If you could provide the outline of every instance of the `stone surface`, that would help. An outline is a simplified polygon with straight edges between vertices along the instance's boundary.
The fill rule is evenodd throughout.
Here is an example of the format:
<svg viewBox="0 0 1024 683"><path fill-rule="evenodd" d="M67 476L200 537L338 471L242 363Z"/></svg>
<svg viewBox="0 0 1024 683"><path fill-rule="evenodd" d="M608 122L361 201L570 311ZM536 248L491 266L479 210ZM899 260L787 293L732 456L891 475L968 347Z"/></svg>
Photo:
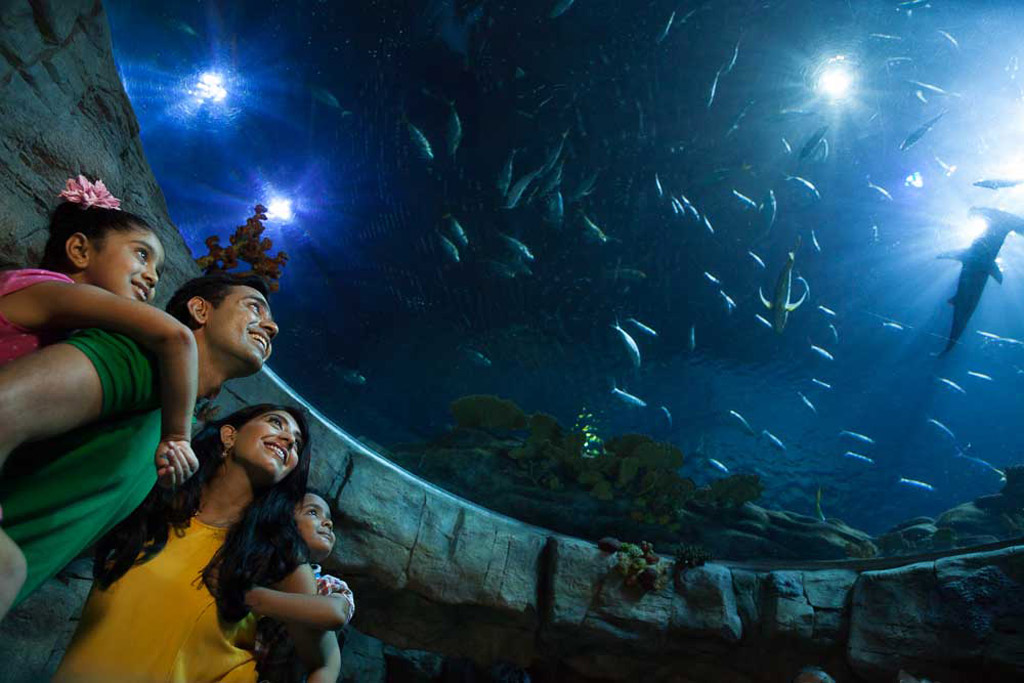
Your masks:
<svg viewBox="0 0 1024 683"><path fill-rule="evenodd" d="M707 564L681 573L677 582L670 626L677 636L697 638L708 637L719 638L729 642L739 641L742 635L742 623L738 613L732 575L728 569L720 565Z"/></svg>

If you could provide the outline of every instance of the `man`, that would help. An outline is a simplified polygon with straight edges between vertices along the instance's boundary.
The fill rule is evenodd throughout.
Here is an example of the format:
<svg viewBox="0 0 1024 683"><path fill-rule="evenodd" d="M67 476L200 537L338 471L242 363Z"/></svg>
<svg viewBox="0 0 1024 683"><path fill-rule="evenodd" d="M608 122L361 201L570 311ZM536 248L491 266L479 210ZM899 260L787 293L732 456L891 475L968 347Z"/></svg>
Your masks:
<svg viewBox="0 0 1024 683"><path fill-rule="evenodd" d="M0 480L0 504L3 510L3 527L0 531L0 617L81 553L140 505L157 479L152 455L161 437L157 363L127 337L99 330L84 330L66 340L0 367L0 454L12 451ZM278 331L267 302L268 289L263 279L214 275L195 279L182 286L169 301L166 311L193 330L198 347L199 369L198 398L214 398L227 380L256 374L272 352L271 343Z"/></svg>

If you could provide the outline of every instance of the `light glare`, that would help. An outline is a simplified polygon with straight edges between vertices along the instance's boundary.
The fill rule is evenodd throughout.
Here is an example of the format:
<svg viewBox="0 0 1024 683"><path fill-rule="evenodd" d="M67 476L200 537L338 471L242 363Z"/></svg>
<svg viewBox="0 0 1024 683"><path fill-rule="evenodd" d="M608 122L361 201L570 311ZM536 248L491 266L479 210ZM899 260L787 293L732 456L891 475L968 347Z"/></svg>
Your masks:
<svg viewBox="0 0 1024 683"><path fill-rule="evenodd" d="M283 198L274 198L268 204L267 218L273 220L280 220L286 222L291 220L293 216L292 205L291 200Z"/></svg>
<svg viewBox="0 0 1024 683"><path fill-rule="evenodd" d="M854 78L849 64L844 56L838 55L827 60L820 70L816 85L818 92L834 101L845 99L851 94Z"/></svg>
<svg viewBox="0 0 1024 683"><path fill-rule="evenodd" d="M224 79L221 74L214 72L204 72L200 77L193 92L199 102L206 101L221 102L227 97L227 91L224 85Z"/></svg>
<svg viewBox="0 0 1024 683"><path fill-rule="evenodd" d="M982 216L974 216L964 223L960 231L963 238L966 240L972 241L981 235L987 229L988 225L987 221Z"/></svg>

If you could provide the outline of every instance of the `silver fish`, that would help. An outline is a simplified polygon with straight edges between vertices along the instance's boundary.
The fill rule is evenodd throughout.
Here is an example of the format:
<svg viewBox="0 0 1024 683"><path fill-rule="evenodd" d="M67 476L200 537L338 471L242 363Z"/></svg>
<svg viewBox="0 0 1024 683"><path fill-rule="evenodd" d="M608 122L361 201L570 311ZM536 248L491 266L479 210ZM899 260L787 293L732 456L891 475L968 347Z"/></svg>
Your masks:
<svg viewBox="0 0 1024 683"><path fill-rule="evenodd" d="M706 227L709 232L713 235L715 231L707 215L708 214L704 214L702 218L704 226Z"/></svg>
<svg viewBox="0 0 1024 683"><path fill-rule="evenodd" d="M695 325L691 325L689 333L688 342L688 348L691 352L695 350L696 346Z"/></svg>
<svg viewBox="0 0 1024 683"><path fill-rule="evenodd" d="M878 192L881 196L889 201L893 201L892 195L884 188L869 181L868 182L868 187Z"/></svg>
<svg viewBox="0 0 1024 683"><path fill-rule="evenodd" d="M760 208L762 231L762 235L768 235L770 232L775 222L777 213L777 202L773 190L769 190Z"/></svg>
<svg viewBox="0 0 1024 683"><path fill-rule="evenodd" d="M519 255L529 261L535 260L534 256L526 245L520 241L499 231L499 236Z"/></svg>
<svg viewBox="0 0 1024 683"><path fill-rule="evenodd" d="M821 196L815 185L805 178L797 176L786 176L786 180L797 183L807 190L816 200L820 200Z"/></svg>
<svg viewBox="0 0 1024 683"><path fill-rule="evenodd" d="M799 160L803 160L810 156L821 143L829 129L829 125L824 125L815 131L802 148L799 156Z"/></svg>
<svg viewBox="0 0 1024 683"><path fill-rule="evenodd" d="M743 416L734 410L730 410L729 413L732 416L740 423L743 428L748 434L752 436L756 436L756 433Z"/></svg>
<svg viewBox="0 0 1024 683"><path fill-rule="evenodd" d="M676 15L676 11L673 11L668 20L664 28L657 38L656 40L656 44L659 44L664 41L668 34L671 28L674 21Z"/></svg>
<svg viewBox="0 0 1024 683"><path fill-rule="evenodd" d="M704 275L710 282L716 285L720 285L721 283L719 279L713 275L706 271L705 270Z"/></svg>
<svg viewBox="0 0 1024 683"><path fill-rule="evenodd" d="M716 94L719 81L721 75L721 71L716 71L716 73L709 91L709 95L707 103L707 108L710 109L714 101Z"/></svg>
<svg viewBox="0 0 1024 683"><path fill-rule="evenodd" d="M462 351L466 354L470 361L479 366L484 367L491 367L492 363L490 359L486 357L483 353L468 347L462 347Z"/></svg>
<svg viewBox="0 0 1024 683"><path fill-rule="evenodd" d="M1015 187L1023 183L1024 183L1024 180L1010 179L981 179L972 184L977 187L995 190Z"/></svg>
<svg viewBox="0 0 1024 683"><path fill-rule="evenodd" d="M788 140L784 137L782 137L781 140L785 150L785 153L788 155L792 154L792 147Z"/></svg>
<svg viewBox="0 0 1024 683"><path fill-rule="evenodd" d="M609 239L607 235L587 216L583 214L583 219L586 230L585 234L588 238L605 244Z"/></svg>
<svg viewBox="0 0 1024 683"><path fill-rule="evenodd" d="M870 445L874 445L876 443L875 440L869 437L862 434L846 430L844 430L839 433L839 437L845 436Z"/></svg>
<svg viewBox="0 0 1024 683"><path fill-rule="evenodd" d="M565 13L574 3L575 0L557 0L549 14L549 18L555 19Z"/></svg>
<svg viewBox="0 0 1024 683"><path fill-rule="evenodd" d="M938 30L938 33L952 44L954 48L959 50L960 46L958 42L951 34L946 31L942 30Z"/></svg>
<svg viewBox="0 0 1024 683"><path fill-rule="evenodd" d="M988 381L994 381L992 376L986 374L974 371L968 371L967 374L974 377Z"/></svg>
<svg viewBox="0 0 1024 683"><path fill-rule="evenodd" d="M454 157L461 141L463 133L461 121L457 112L454 101L450 103L450 111L447 131L448 155Z"/></svg>
<svg viewBox="0 0 1024 683"><path fill-rule="evenodd" d="M883 321L883 327L899 330L901 331L905 329L903 325L900 324L893 321Z"/></svg>
<svg viewBox="0 0 1024 683"><path fill-rule="evenodd" d="M773 311L773 328L778 334L782 334L788 320L789 314L801 306L808 296L809 288L805 289L803 296L794 303L791 298L792 280L792 273L795 262L795 254L800 245L800 239L798 236L796 246L793 251L789 252L787 261L782 270L777 280L771 302L763 295L763 291L759 286L759 295L764 306L769 310Z"/></svg>
<svg viewBox="0 0 1024 683"><path fill-rule="evenodd" d="M663 197L664 193L663 188L657 173L656 172L654 177L656 188L658 192L659 197Z"/></svg>
<svg viewBox="0 0 1024 683"><path fill-rule="evenodd" d="M851 451L847 451L842 455L845 457L862 461L870 464L874 464L874 460L871 458Z"/></svg>
<svg viewBox="0 0 1024 683"><path fill-rule="evenodd" d="M638 368L640 367L641 363L640 351L634 339L616 322L611 327L617 331L622 339L626 346L634 366Z"/></svg>
<svg viewBox="0 0 1024 683"><path fill-rule="evenodd" d="M727 313L731 314L736 307L736 302L723 291L719 289L719 294L723 299L726 306Z"/></svg>
<svg viewBox="0 0 1024 683"><path fill-rule="evenodd" d="M836 312L822 305L818 305L818 310L830 317L836 317Z"/></svg>
<svg viewBox="0 0 1024 683"><path fill-rule="evenodd" d="M816 237L814 230L811 230L812 245L813 245L817 253L821 253L821 247Z"/></svg>
<svg viewBox="0 0 1024 683"><path fill-rule="evenodd" d="M738 39L736 43L730 59L720 70L723 75L730 73L735 66L738 57L741 39Z"/></svg>
<svg viewBox="0 0 1024 683"><path fill-rule="evenodd" d="M811 382L827 390L831 390L832 386L829 384L816 378L811 378Z"/></svg>
<svg viewBox="0 0 1024 683"><path fill-rule="evenodd" d="M946 176L949 177L953 175L956 171L958 167L955 165L951 165L946 163L942 160L936 156L934 158L936 162L943 170Z"/></svg>
<svg viewBox="0 0 1024 683"><path fill-rule="evenodd" d="M744 209L753 210L758 210L758 205L755 201L734 189L733 188L732 193L740 202Z"/></svg>
<svg viewBox="0 0 1024 683"><path fill-rule="evenodd" d="M829 328L833 335L834 341L837 345L839 342L839 334L837 329L834 324L829 324Z"/></svg>
<svg viewBox="0 0 1024 683"><path fill-rule="evenodd" d="M914 145L926 134L946 115L947 111L944 111L927 121L905 138L898 148L902 151L906 151Z"/></svg>
<svg viewBox="0 0 1024 683"><path fill-rule="evenodd" d="M672 416L670 412L666 406L660 406L660 409L666 418L668 423L668 427L671 429L673 425L673 420Z"/></svg>
<svg viewBox="0 0 1024 683"><path fill-rule="evenodd" d="M831 353L824 349L813 344L810 345L811 350L823 358L830 361L835 361L834 357Z"/></svg>
<svg viewBox="0 0 1024 683"><path fill-rule="evenodd" d="M767 267L764 262L758 255L751 251L746 252L763 270Z"/></svg>
<svg viewBox="0 0 1024 683"><path fill-rule="evenodd" d="M529 185L542 171L543 166L522 176L511 188L507 196L507 200L504 208L508 209L512 209L516 207L523 194Z"/></svg>
<svg viewBox="0 0 1024 683"><path fill-rule="evenodd" d="M785 444L777 437L767 430L762 430L762 435L768 439L772 446L778 450L783 452L787 450Z"/></svg>
<svg viewBox="0 0 1024 683"><path fill-rule="evenodd" d="M805 405L817 416L817 409L813 404L803 393L798 391L797 393L800 398Z"/></svg>
<svg viewBox="0 0 1024 683"><path fill-rule="evenodd" d="M959 94L949 92L938 86L920 81L912 80L908 80L910 84L923 91L926 91L936 95L943 96L959 97Z"/></svg>
<svg viewBox="0 0 1024 683"><path fill-rule="evenodd" d="M764 325L769 329L773 329L772 323L760 314L755 314L754 318Z"/></svg>
<svg viewBox="0 0 1024 683"><path fill-rule="evenodd" d="M446 216L449 220L449 229L455 241L463 248L468 246L468 238L463 228L456 217L450 214Z"/></svg>
<svg viewBox="0 0 1024 683"><path fill-rule="evenodd" d="M729 469L724 464L717 460L709 457L708 461L712 466L726 474L729 474Z"/></svg>
<svg viewBox="0 0 1024 683"><path fill-rule="evenodd" d="M639 407L646 407L647 403L638 397L635 396L617 388L618 387L613 387L611 393L626 403Z"/></svg>
<svg viewBox="0 0 1024 683"><path fill-rule="evenodd" d="M517 153L518 149L513 149L510 154L497 180L497 188L503 197L507 195L510 186L513 169L514 159Z"/></svg>
<svg viewBox="0 0 1024 683"><path fill-rule="evenodd" d="M938 420L933 418L929 418L926 422L934 426L946 435L953 441L956 442L956 438L954 434L948 427Z"/></svg>
<svg viewBox="0 0 1024 683"><path fill-rule="evenodd" d="M645 333L651 336L657 337L658 333L650 327L642 323L634 318L627 318L626 322L632 323L632 324Z"/></svg>
<svg viewBox="0 0 1024 683"><path fill-rule="evenodd" d="M429 141L420 129L411 123L407 122L407 128L411 138L417 151L422 158L427 161L433 161L434 157L434 153Z"/></svg>
<svg viewBox="0 0 1024 683"><path fill-rule="evenodd" d="M930 491L934 491L935 487L928 483L917 480L900 477L899 482L900 483Z"/></svg>
<svg viewBox="0 0 1024 683"><path fill-rule="evenodd" d="M937 377L937 380L943 383L959 393L966 394L966 391L959 385L953 381L949 379L942 377Z"/></svg>
<svg viewBox="0 0 1024 683"><path fill-rule="evenodd" d="M450 260L456 263L460 262L460 257L458 249L454 243L442 234L437 233L442 250Z"/></svg>

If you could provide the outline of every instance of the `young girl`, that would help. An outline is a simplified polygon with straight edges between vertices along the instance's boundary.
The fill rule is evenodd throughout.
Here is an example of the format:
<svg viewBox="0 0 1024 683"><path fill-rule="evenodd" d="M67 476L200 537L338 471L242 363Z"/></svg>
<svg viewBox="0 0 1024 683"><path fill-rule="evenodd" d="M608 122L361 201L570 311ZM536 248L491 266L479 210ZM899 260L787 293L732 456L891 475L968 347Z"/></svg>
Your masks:
<svg viewBox="0 0 1024 683"><path fill-rule="evenodd" d="M53 679L57 681L158 681L188 683L194 681L251 682L255 680L254 644L257 618L245 603L244 595L258 584L311 593L316 589L307 561L308 552L291 518L304 493L310 462L309 431L302 411L293 408L266 404L247 407L204 427L192 442L201 464L198 472L176 493L154 488L146 502L98 543L94 568L95 582L73 638ZM336 640L332 645L318 633L292 628L288 629L309 672L341 662Z"/></svg>
<svg viewBox="0 0 1024 683"><path fill-rule="evenodd" d="M304 673L295 656L295 648L288 637L285 624L298 625L321 632L333 631L345 626L352 618L355 608L353 594L345 582L333 576L322 574L319 564L331 554L335 540L329 505L319 493L308 489L302 502L295 510L295 522L299 533L309 550L310 568L316 578L316 595L289 593L262 587L255 588L246 594L246 602L256 614L265 617L259 622L256 646L257 668L260 680L281 683L302 682ZM309 681L335 681L339 672L328 666L309 675Z"/></svg>
<svg viewBox="0 0 1024 683"><path fill-rule="evenodd" d="M172 487L181 484L199 467L190 446L192 412L196 401L198 365L196 345L191 330L151 304L164 259L163 247L151 227L140 217L119 209L120 203L99 180L92 183L82 175L68 181L60 196L65 200L52 215L41 268L0 271L0 365L59 339L75 329L95 327L125 334L156 356L160 364L163 434L155 456L161 484ZM0 453L0 468L7 454Z"/></svg>

